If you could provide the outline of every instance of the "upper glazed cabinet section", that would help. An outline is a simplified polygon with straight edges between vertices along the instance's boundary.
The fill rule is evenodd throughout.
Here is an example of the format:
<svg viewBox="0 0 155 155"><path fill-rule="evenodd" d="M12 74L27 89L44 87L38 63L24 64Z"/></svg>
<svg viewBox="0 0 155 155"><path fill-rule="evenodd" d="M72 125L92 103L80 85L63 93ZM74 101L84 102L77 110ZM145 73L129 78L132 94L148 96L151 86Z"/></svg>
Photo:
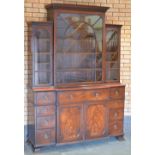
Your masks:
<svg viewBox="0 0 155 155"><path fill-rule="evenodd" d="M31 47L33 55L33 86L37 87L68 84L74 84L104 82L119 82L120 76L120 26L116 25L106 25L105 20L105 13L108 8L107 7L87 6L59 4L46 5L48 22L32 22L32 41Z"/></svg>

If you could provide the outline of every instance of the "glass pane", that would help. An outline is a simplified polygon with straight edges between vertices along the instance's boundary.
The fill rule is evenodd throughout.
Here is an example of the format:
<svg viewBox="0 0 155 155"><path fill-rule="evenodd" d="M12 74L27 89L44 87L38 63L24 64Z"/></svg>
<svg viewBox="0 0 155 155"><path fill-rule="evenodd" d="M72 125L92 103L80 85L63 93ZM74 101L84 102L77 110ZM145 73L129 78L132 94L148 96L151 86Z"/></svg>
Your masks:
<svg viewBox="0 0 155 155"><path fill-rule="evenodd" d="M36 54L35 59L35 63L50 63L50 55L48 54Z"/></svg>
<svg viewBox="0 0 155 155"><path fill-rule="evenodd" d="M106 70L106 79L109 80L119 80L119 69L110 69L112 70L108 69L110 70Z"/></svg>
<svg viewBox="0 0 155 155"><path fill-rule="evenodd" d="M111 69L116 69L117 68L118 70L119 66L119 63L116 61L108 63L106 63L106 65L108 70Z"/></svg>
<svg viewBox="0 0 155 155"><path fill-rule="evenodd" d="M38 52L49 52L50 48L50 38L49 34L47 30L37 30L35 34L36 38L37 49L35 50Z"/></svg>
<svg viewBox="0 0 155 155"><path fill-rule="evenodd" d="M57 72L57 77L59 77L58 81L56 82L61 83L71 83L79 81L77 82L83 82L87 81L88 82L92 82L95 77L95 72L91 71L66 71L62 72Z"/></svg>
<svg viewBox="0 0 155 155"><path fill-rule="evenodd" d="M106 55L106 60L109 61L118 61L118 52L107 52Z"/></svg>
<svg viewBox="0 0 155 155"><path fill-rule="evenodd" d="M36 85L41 84L49 84L50 82L50 77L51 79L50 74L50 72L35 72L35 83Z"/></svg>
<svg viewBox="0 0 155 155"><path fill-rule="evenodd" d="M109 30L106 35L106 41L107 51L116 51L118 48L118 40L119 42L118 37L118 32L115 30Z"/></svg>
<svg viewBox="0 0 155 155"><path fill-rule="evenodd" d="M37 63L39 64L35 66L35 71L50 71L50 64L48 63Z"/></svg>
<svg viewBox="0 0 155 155"><path fill-rule="evenodd" d="M92 53L93 54L86 53L78 54L80 53L69 54L65 53L63 54L59 53L58 55L57 53L57 69L59 70L64 69L68 69L66 68L71 69L69 68L78 69L83 68L92 69L94 68L95 70L97 63L95 61L96 54ZM101 64L99 60L98 61L98 67L102 68L101 67Z"/></svg>
<svg viewBox="0 0 155 155"><path fill-rule="evenodd" d="M83 82L98 81L102 80L102 31L103 25L102 27L103 22L102 17L101 17L97 15L75 14L61 13L57 18L57 24L58 26L56 34L56 42L57 46L56 51L56 83L60 83ZM83 69L80 72L79 69ZM100 72L98 72L98 69L100 69Z"/></svg>

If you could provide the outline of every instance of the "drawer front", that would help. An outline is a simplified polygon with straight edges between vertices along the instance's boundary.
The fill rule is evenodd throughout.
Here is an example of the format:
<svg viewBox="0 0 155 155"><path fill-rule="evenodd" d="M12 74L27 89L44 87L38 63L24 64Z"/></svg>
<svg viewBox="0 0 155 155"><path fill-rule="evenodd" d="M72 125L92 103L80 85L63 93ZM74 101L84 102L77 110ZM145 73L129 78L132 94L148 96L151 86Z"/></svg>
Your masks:
<svg viewBox="0 0 155 155"><path fill-rule="evenodd" d="M111 121L122 120L124 116L124 109L120 108L115 109L117 108L113 109L110 109L109 114L109 120Z"/></svg>
<svg viewBox="0 0 155 155"><path fill-rule="evenodd" d="M55 116L51 116L53 117L49 116L47 117L37 117L37 125L36 123L37 129L51 128L55 127Z"/></svg>
<svg viewBox="0 0 155 155"><path fill-rule="evenodd" d="M109 95L109 89L103 89L101 90L96 90L80 91L72 91L62 92L58 93L58 101L61 105L61 103L74 102L72 103L78 102L87 101L85 100L89 101L87 100L92 101L96 101L108 99Z"/></svg>
<svg viewBox="0 0 155 155"><path fill-rule="evenodd" d="M123 120L119 120L121 121L114 121L109 123L109 135L115 136L123 134Z"/></svg>
<svg viewBox="0 0 155 155"><path fill-rule="evenodd" d="M53 92L37 92L36 94L35 92L36 98L36 104L39 105L43 105L54 104L55 102L55 93Z"/></svg>
<svg viewBox="0 0 155 155"><path fill-rule="evenodd" d="M55 106L53 105L49 105L51 106L40 106L36 107L36 110L37 116L42 116L55 115Z"/></svg>
<svg viewBox="0 0 155 155"><path fill-rule="evenodd" d="M112 108L124 108L124 100L112 100L108 102L108 105L109 109Z"/></svg>
<svg viewBox="0 0 155 155"><path fill-rule="evenodd" d="M55 143L55 128L50 129L38 130L36 130L36 143L35 141L36 145L36 146L45 145L46 145L50 144Z"/></svg>
<svg viewBox="0 0 155 155"><path fill-rule="evenodd" d="M123 87L117 87L115 88L111 88L110 91L110 97L113 99L124 99L125 95L125 88Z"/></svg>

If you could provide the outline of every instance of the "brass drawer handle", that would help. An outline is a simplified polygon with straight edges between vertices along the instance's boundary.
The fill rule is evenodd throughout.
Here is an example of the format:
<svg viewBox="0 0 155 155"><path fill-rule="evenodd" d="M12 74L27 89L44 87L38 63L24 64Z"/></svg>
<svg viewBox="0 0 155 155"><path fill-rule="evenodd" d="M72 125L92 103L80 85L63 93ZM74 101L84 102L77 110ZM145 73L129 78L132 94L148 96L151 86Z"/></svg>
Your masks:
<svg viewBox="0 0 155 155"><path fill-rule="evenodd" d="M48 137L49 139L48 134L45 133L44 135L44 139L48 139Z"/></svg>
<svg viewBox="0 0 155 155"><path fill-rule="evenodd" d="M114 129L117 129L117 125L115 123L114 125Z"/></svg>
<svg viewBox="0 0 155 155"><path fill-rule="evenodd" d="M114 117L117 117L118 115L118 113L116 111L114 114Z"/></svg>
<svg viewBox="0 0 155 155"><path fill-rule="evenodd" d="M95 94L96 99L99 95L99 93L95 93Z"/></svg>
<svg viewBox="0 0 155 155"><path fill-rule="evenodd" d="M70 95L70 100L74 99L73 98L73 95Z"/></svg>
<svg viewBox="0 0 155 155"><path fill-rule="evenodd" d="M115 90L115 95L119 95L119 91L117 90Z"/></svg>

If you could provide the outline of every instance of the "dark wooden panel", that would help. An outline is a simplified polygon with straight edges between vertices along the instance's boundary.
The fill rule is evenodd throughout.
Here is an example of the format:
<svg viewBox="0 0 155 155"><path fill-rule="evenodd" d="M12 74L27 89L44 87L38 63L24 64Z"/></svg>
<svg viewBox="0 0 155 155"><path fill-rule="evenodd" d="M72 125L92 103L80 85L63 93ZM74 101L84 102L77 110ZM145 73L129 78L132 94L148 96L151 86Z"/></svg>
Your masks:
<svg viewBox="0 0 155 155"><path fill-rule="evenodd" d="M53 3L54 4L50 4L46 5L46 9L49 11L55 9L68 10L66 11L70 10L74 10L78 12L79 14L79 11L89 11L91 13L92 11L95 15L96 12L100 12L102 13L106 12L109 8L110 7L96 6L91 7L93 6L81 5L67 4Z"/></svg>
<svg viewBox="0 0 155 155"><path fill-rule="evenodd" d="M36 146L46 145L50 144L55 143L55 128L51 129L37 130L36 133Z"/></svg>
<svg viewBox="0 0 155 155"><path fill-rule="evenodd" d="M94 104L90 103L91 104L86 104L85 107L85 112L84 110L86 128L85 133L85 138L88 139L100 137L102 137L106 134L106 130L107 126L106 128L107 118L107 110L104 104L102 103L98 103Z"/></svg>
<svg viewBox="0 0 155 155"><path fill-rule="evenodd" d="M70 142L75 141L82 140L82 120L83 122L82 113L82 106L80 105L74 105L70 106L66 105L67 106L60 106L59 108L59 112L58 129L59 131L57 136L58 140L59 143Z"/></svg>
<svg viewBox="0 0 155 155"><path fill-rule="evenodd" d="M58 102L63 104L64 103L73 102L73 103L77 102L90 101L88 100L92 101L96 101L108 99L109 95L109 90L107 89L102 89L98 90L94 90L80 91L71 91L73 92L69 91L63 92L58 93Z"/></svg>
<svg viewBox="0 0 155 155"><path fill-rule="evenodd" d="M112 100L108 101L108 107L111 108L124 108L124 100Z"/></svg>
<svg viewBox="0 0 155 155"><path fill-rule="evenodd" d="M113 136L122 135L123 133L123 120L119 120L121 121L113 121L109 123L109 135Z"/></svg>
<svg viewBox="0 0 155 155"><path fill-rule="evenodd" d="M110 109L109 114L109 120L111 121L118 120L122 120L124 116L124 109L122 108L112 108L114 109Z"/></svg>
<svg viewBox="0 0 155 155"><path fill-rule="evenodd" d="M39 105L43 105L54 104L55 102L55 93L53 92L37 92L36 94L35 92L36 98L36 104Z"/></svg>
<svg viewBox="0 0 155 155"><path fill-rule="evenodd" d="M55 106L53 105L49 105L51 106L37 106L36 109L37 116L44 116L51 115L55 115Z"/></svg>
<svg viewBox="0 0 155 155"><path fill-rule="evenodd" d="M37 124L36 122L37 129L51 128L55 127L55 116L48 116L44 117L37 117Z"/></svg>
<svg viewBox="0 0 155 155"><path fill-rule="evenodd" d="M125 88L123 87L118 87L120 88L116 87L115 88L111 88L110 91L110 97L114 99L118 99L119 98L124 99L125 95Z"/></svg>

